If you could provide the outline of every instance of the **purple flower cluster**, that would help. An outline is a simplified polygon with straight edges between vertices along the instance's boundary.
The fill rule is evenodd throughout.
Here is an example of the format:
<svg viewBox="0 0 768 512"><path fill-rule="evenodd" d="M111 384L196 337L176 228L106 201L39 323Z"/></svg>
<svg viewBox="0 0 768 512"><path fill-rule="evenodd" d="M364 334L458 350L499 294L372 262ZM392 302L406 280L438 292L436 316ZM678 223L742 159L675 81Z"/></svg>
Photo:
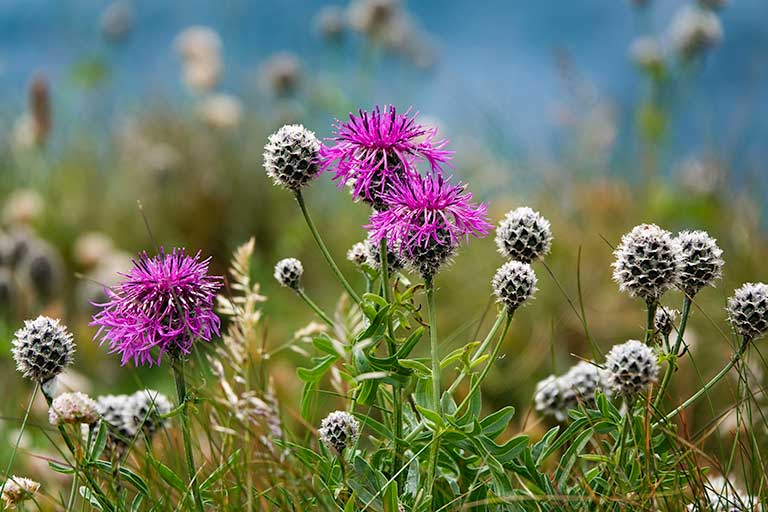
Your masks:
<svg viewBox="0 0 768 512"><path fill-rule="evenodd" d="M174 249L169 255L162 250L157 256L149 257L146 252L140 254L129 274L122 274L125 279L115 287L106 290L108 301L103 304L95 304L102 309L93 317L92 325L100 326L95 338L109 343L110 352L120 352L122 365L132 360L136 366L147 364L160 364L163 355L167 352L174 356L190 353L193 344L196 339L211 340L212 336L219 334L220 321L213 310L215 296L221 285L222 277L208 275L209 258L201 260L199 252L193 256L187 255L184 249Z"/></svg>

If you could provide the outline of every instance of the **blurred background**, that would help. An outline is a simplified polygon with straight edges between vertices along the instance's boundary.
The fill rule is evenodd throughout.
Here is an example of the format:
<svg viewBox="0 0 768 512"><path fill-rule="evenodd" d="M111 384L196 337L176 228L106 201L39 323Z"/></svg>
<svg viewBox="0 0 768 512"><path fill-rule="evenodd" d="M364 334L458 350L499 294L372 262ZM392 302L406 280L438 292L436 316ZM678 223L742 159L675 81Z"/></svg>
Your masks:
<svg viewBox="0 0 768 512"><path fill-rule="evenodd" d="M118 359L92 341L91 307L139 250L155 251L143 215L159 245L180 246L212 256L214 271L224 274L234 248L255 236L254 278L262 283L265 343L274 348L296 339L313 317L293 294L272 281L272 266L283 256L303 259L307 292L331 311L341 292L324 265L289 193L274 188L262 171L261 154L267 135L286 122L301 122L323 138L332 136L331 122L355 110L390 103L419 112L422 123L438 126L455 152L455 172L490 209L494 223L510 208L528 204L551 220L556 242L547 269L538 265L541 291L536 301L516 318L505 354L488 385L489 406L515 405L520 412L512 428L534 430L547 426L526 415L536 381L593 354L573 306L582 301L589 330L602 351L643 331L642 305L620 294L610 277L611 246L636 223L655 222L670 230L707 229L725 250L726 275L716 288L699 293L688 338L690 353L675 381L674 396L685 398L731 355L733 342L724 323L724 300L741 282L766 280L765 194L768 189L768 3L762 0L513 1L283 0L158 1L6 0L0 3L0 368L4 372L0 454L8 452L31 387L11 372L10 339L23 320L43 313L64 319L78 340L78 359L63 386L96 394L133 391L142 383L170 391L167 371L120 369ZM437 280L444 353L477 337L488 325L489 279L501 261L491 239L473 242ZM368 212L322 175L307 193L308 204L332 251L350 276L355 272L343 255L363 234ZM717 396L690 411L690 435L707 430L707 442L721 451L737 425L730 413L736 383L730 381ZM301 350L287 350L268 362L285 417L296 416L300 386L294 367L307 361ZM44 481L47 440L31 429L25 436L20 464L33 477ZM758 388L763 385L765 364L758 344L750 362ZM33 420L43 426L46 412L42 398ZM680 308L681 296L671 293L664 305Z"/></svg>

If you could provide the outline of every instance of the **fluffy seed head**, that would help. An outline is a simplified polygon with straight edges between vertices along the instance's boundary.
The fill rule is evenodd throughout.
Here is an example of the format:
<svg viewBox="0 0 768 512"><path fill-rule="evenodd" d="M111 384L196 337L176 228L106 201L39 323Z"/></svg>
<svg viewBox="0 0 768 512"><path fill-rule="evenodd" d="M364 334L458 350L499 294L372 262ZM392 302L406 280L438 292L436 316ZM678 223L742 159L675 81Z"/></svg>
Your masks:
<svg viewBox="0 0 768 512"><path fill-rule="evenodd" d="M5 503L5 507L10 508L15 506L33 497L40 487L40 483L30 479L16 476L9 476L3 488L2 497Z"/></svg>
<svg viewBox="0 0 768 512"><path fill-rule="evenodd" d="M598 390L603 390L604 379L601 370L595 365L585 361L581 361L572 367L560 378L561 386L563 390L563 405L565 410L574 409L578 408L581 403L586 407L592 407L595 403L595 396Z"/></svg>
<svg viewBox="0 0 768 512"><path fill-rule="evenodd" d="M278 283L286 287L297 290L301 287L301 280L304 270L301 261L295 258L286 258L277 262L274 269L274 276Z"/></svg>
<svg viewBox="0 0 768 512"><path fill-rule="evenodd" d="M656 382L658 375L658 364L656 355L650 347L636 340L630 340L625 343L613 346L610 352L606 355L607 383L613 391L629 396L634 396L645 389L652 383Z"/></svg>
<svg viewBox="0 0 768 512"><path fill-rule="evenodd" d="M129 396L123 414L123 421L129 431L137 432L140 428L150 435L156 432L164 426L167 420L161 416L169 414L172 409L171 403L165 395L154 390L147 389L137 391L137 392Z"/></svg>
<svg viewBox="0 0 768 512"><path fill-rule="evenodd" d="M552 235L549 222L537 212L528 207L521 207L507 213L496 229L495 241L499 252L508 259L529 263L542 257L549 253L551 247Z"/></svg>
<svg viewBox="0 0 768 512"><path fill-rule="evenodd" d="M682 252L682 266L680 272L680 285L684 292L692 297L707 285L712 285L714 281L721 277L724 263L722 259L722 250L718 247L716 240L703 231L684 231L678 235L677 240Z"/></svg>
<svg viewBox="0 0 768 512"><path fill-rule="evenodd" d="M712 10L690 6L685 6L675 15L670 30L673 42L678 51L686 58L692 58L720 42L723 38L723 30L720 20Z"/></svg>
<svg viewBox="0 0 768 512"><path fill-rule="evenodd" d="M361 266L366 263L368 256L368 248L366 242L358 242L353 245L347 252L347 260L351 262L357 266Z"/></svg>
<svg viewBox="0 0 768 512"><path fill-rule="evenodd" d="M317 157L320 144L314 133L308 130L301 125L285 125L269 137L264 150L264 167L268 176L278 185L293 191L298 191L316 177L320 169L317 163Z"/></svg>
<svg viewBox="0 0 768 512"><path fill-rule="evenodd" d="M678 243L668 231L664 230L653 224L641 224L623 236L620 244L614 253L615 259L613 266L613 278L619 285L620 291L625 291L634 297L639 297L649 301L659 300L663 293L677 284L679 280L680 270L682 266L682 253Z"/></svg>
<svg viewBox="0 0 768 512"><path fill-rule="evenodd" d="M529 264L517 261L510 261L501 266L497 271L492 280L492 289L498 300L505 305L509 314L511 314L521 305L526 301L532 298L537 290L537 279L535 273Z"/></svg>
<svg viewBox="0 0 768 512"><path fill-rule="evenodd" d="M56 426L64 424L83 424L90 425L96 423L100 416L98 412L96 402L87 395L80 392L73 392L60 395L54 399L49 410L49 421L51 425Z"/></svg>
<svg viewBox="0 0 768 512"><path fill-rule="evenodd" d="M321 427L318 432L321 440L329 449L334 449L340 456L346 447L354 444L358 438L360 429L359 422L349 413L342 411L334 411L321 421Z"/></svg>
<svg viewBox="0 0 768 512"><path fill-rule="evenodd" d="M221 285L222 277L208 275L209 259L201 259L200 252L189 257L184 250L176 248L168 255L163 249L155 257L149 257L146 252L141 253L128 274L121 274L124 279L121 283L107 290L107 302L96 305L102 309L93 317L91 324L100 327L94 338L100 338L101 343L108 342L111 353L120 352L122 365L132 360L135 366L160 364L163 356L167 351L173 358L191 353L194 342L199 339L210 341L213 336L219 334L220 321L213 309L214 299Z"/></svg>
<svg viewBox="0 0 768 512"><path fill-rule="evenodd" d="M761 283L746 283L734 292L733 296L727 300L727 311L730 322L737 333L742 336L752 339L758 339L768 331L768 285Z"/></svg>
<svg viewBox="0 0 768 512"><path fill-rule="evenodd" d="M17 366L17 370L25 377L40 383L44 383L57 376L65 368L72 364L74 357L75 347L72 334L58 321L45 316L40 316L33 320L24 321L24 327L15 332L15 337L12 343L12 353Z"/></svg>
<svg viewBox="0 0 768 512"><path fill-rule="evenodd" d="M131 409L132 402L130 396L126 395L106 395L96 398L97 408L98 412L109 427L109 437L112 442L118 445L127 445L137 433L135 422L126 422L127 411Z"/></svg>
<svg viewBox="0 0 768 512"><path fill-rule="evenodd" d="M674 328L674 324L679 313L676 309L667 308L659 305L655 313L655 329L664 336L669 336Z"/></svg>
<svg viewBox="0 0 768 512"><path fill-rule="evenodd" d="M564 395L561 380L554 375L551 375L537 383L534 395L535 409L543 414L553 416L559 421L563 421L566 417L564 410Z"/></svg>

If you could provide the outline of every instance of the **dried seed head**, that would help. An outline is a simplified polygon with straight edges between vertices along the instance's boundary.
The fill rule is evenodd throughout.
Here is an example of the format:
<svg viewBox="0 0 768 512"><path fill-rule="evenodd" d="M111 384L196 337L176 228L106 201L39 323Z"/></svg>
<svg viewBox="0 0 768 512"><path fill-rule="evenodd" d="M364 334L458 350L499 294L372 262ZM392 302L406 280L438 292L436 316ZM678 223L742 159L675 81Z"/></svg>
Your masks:
<svg viewBox="0 0 768 512"><path fill-rule="evenodd" d="M634 396L645 389L652 383L656 382L658 375L658 367L657 356L650 347L636 340L630 340L625 343L614 346L606 356L606 367L608 371L607 382L611 389L616 392L628 396Z"/></svg>
<svg viewBox="0 0 768 512"><path fill-rule="evenodd" d="M277 262L274 271L274 277L281 285L292 289L297 290L301 287L301 280L303 273L303 265L297 258L286 258Z"/></svg>
<svg viewBox="0 0 768 512"><path fill-rule="evenodd" d="M353 245L347 252L347 260L351 262L355 265L359 267L366 263L368 256L368 248L366 242L358 242Z"/></svg>
<svg viewBox="0 0 768 512"><path fill-rule="evenodd" d="M493 293L497 296L498 301L505 305L509 314L511 314L521 305L526 301L532 298L536 291L537 278L533 270L529 264L517 261L510 261L501 266L497 271L492 280Z"/></svg>
<svg viewBox="0 0 768 512"><path fill-rule="evenodd" d="M649 301L658 300L664 292L676 285L679 281L680 272L682 265L682 253L678 243L668 231L664 230L653 224L641 224L623 236L620 244L614 253L615 259L613 266L613 278L619 285L621 291L625 291L634 297L639 297Z"/></svg>
<svg viewBox="0 0 768 512"><path fill-rule="evenodd" d="M301 125L285 125L269 137L264 152L264 166L268 176L278 185L290 190L298 191L318 175L317 155L320 144L314 133L308 130Z"/></svg>
<svg viewBox="0 0 768 512"><path fill-rule="evenodd" d="M354 444L359 436L359 432L360 428L359 423L351 414L343 411L334 411L321 421L321 427L318 432L321 440L329 449L334 449L340 456L346 447Z"/></svg>
<svg viewBox="0 0 768 512"><path fill-rule="evenodd" d="M80 392L74 392L72 393L65 393L55 398L52 403L49 409L49 421L51 425L56 426L64 424L82 424L91 425L98 421L100 416L98 411L96 402L87 395Z"/></svg>
<svg viewBox="0 0 768 512"><path fill-rule="evenodd" d="M746 283L734 292L733 296L728 299L726 308L730 322L738 334L746 338L755 339L759 338L768 331L768 285L761 283Z"/></svg>
<svg viewBox="0 0 768 512"><path fill-rule="evenodd" d="M366 264L372 268L377 270L381 269L380 245L375 242L370 237L364 242L366 253ZM395 272L404 268L406 263L400 255L398 250L393 250L388 243L387 246L387 259L388 271L390 275Z"/></svg>
<svg viewBox="0 0 768 512"><path fill-rule="evenodd" d="M497 228L495 240L498 250L503 256L509 259L528 263L541 258L550 252L552 235L549 221L543 217L539 213L528 207L521 207L507 213Z"/></svg>
<svg viewBox="0 0 768 512"><path fill-rule="evenodd" d="M123 421L129 431L137 432L139 429L143 429L149 436L165 426L166 420L163 416L169 414L172 409L171 403L165 395L154 390L148 389L143 389L129 396L126 406L123 412Z"/></svg>
<svg viewBox="0 0 768 512"><path fill-rule="evenodd" d="M16 476L9 476L5 483L2 494L2 498L8 508L13 507L33 497L40 487L40 483L30 479Z"/></svg>
<svg viewBox="0 0 768 512"><path fill-rule="evenodd" d="M566 417L564 410L564 398L562 384L561 380L554 375L551 375L537 383L534 395L535 409L543 414L553 416L559 421L563 421Z"/></svg>
<svg viewBox="0 0 768 512"><path fill-rule="evenodd" d="M405 259L409 267L420 274L425 281L431 280L439 271L443 266L450 262L457 249L457 245L451 241L450 237L447 232L438 232L437 236L441 243L439 243L431 238L420 244L416 244L408 250L404 250L402 255Z"/></svg>
<svg viewBox="0 0 768 512"><path fill-rule="evenodd" d="M669 336L674 328L674 324L679 314L678 310L659 306L655 313L655 327L664 337Z"/></svg>
<svg viewBox="0 0 768 512"><path fill-rule="evenodd" d="M72 334L59 321L44 316L40 316L34 320L25 320L24 327L15 332L15 338L12 343L12 353L18 369L24 376L42 384L57 376L65 368L72 364L74 357L75 347Z"/></svg>
<svg viewBox="0 0 768 512"><path fill-rule="evenodd" d="M593 364L585 361L581 361L571 368L560 379L563 392L564 410L577 409L581 403L586 407L593 407L595 403L595 396L598 391L604 391L604 378L601 370Z"/></svg>
<svg viewBox="0 0 768 512"><path fill-rule="evenodd" d="M682 265L680 273L680 285L684 292L692 297L707 285L712 285L714 281L721 277L724 263L722 259L722 250L718 247L716 240L703 231L684 231L678 235L677 240L682 252Z"/></svg>
<svg viewBox="0 0 768 512"><path fill-rule="evenodd" d="M131 397L127 395L105 395L97 398L97 409L103 420L109 426L109 439L114 443L118 445L124 445L128 444L137 432L134 422L126 422L126 411L130 410L131 406Z"/></svg>
<svg viewBox="0 0 768 512"><path fill-rule="evenodd" d="M673 42L678 51L686 58L693 58L720 42L723 37L723 30L720 20L712 10L691 6L685 6L675 15L670 29Z"/></svg>

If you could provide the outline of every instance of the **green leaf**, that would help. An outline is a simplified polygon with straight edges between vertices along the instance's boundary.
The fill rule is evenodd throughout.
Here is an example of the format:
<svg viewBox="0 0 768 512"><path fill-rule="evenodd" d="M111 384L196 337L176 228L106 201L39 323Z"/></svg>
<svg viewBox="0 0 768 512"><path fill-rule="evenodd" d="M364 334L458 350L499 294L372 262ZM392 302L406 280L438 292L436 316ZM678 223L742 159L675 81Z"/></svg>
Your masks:
<svg viewBox="0 0 768 512"><path fill-rule="evenodd" d="M359 341L371 338L382 332L385 325L385 320L390 308L389 306L383 307L377 312L375 317L371 320L371 325L356 337L356 341Z"/></svg>
<svg viewBox="0 0 768 512"><path fill-rule="evenodd" d="M150 491L147 483L144 478L135 473L129 469L121 466L119 469L120 476L134 486L138 492L144 495L149 498L151 497Z"/></svg>
<svg viewBox="0 0 768 512"><path fill-rule="evenodd" d="M141 504L144 496L141 494L137 494L132 502L130 510L132 511L130 512L138 512L140 509Z"/></svg>
<svg viewBox="0 0 768 512"><path fill-rule="evenodd" d="M399 512L398 497L397 482L393 479L385 489L384 494L384 512Z"/></svg>
<svg viewBox="0 0 768 512"><path fill-rule="evenodd" d="M318 362L313 368L301 368L297 369L297 374L300 379L305 382L319 382L322 378L324 374L328 371L338 358L338 355L328 355L321 358L317 358L313 359Z"/></svg>
<svg viewBox="0 0 768 512"><path fill-rule="evenodd" d="M341 357L344 355L341 347L325 333L322 333L317 336L313 338L312 343L319 351L323 352L328 355L337 357Z"/></svg>
<svg viewBox="0 0 768 512"><path fill-rule="evenodd" d="M431 429L434 430L440 429L444 427L444 423L443 419L438 412L421 406L416 404L416 408L419 412L426 420L432 424Z"/></svg>
<svg viewBox="0 0 768 512"><path fill-rule="evenodd" d="M239 457L241 450L237 449L236 451L232 453L224 463L211 473L207 479L200 485L200 490L204 491L206 490L223 476L227 469L231 468L231 467L235 460Z"/></svg>
<svg viewBox="0 0 768 512"><path fill-rule="evenodd" d="M301 417L307 420L311 419L312 412L318 395L318 384L315 382L306 382L303 387L300 405Z"/></svg>
<svg viewBox="0 0 768 512"><path fill-rule="evenodd" d="M48 461L49 467L54 471L58 473L65 474L74 474L76 470L70 466L57 463L52 461Z"/></svg>
<svg viewBox="0 0 768 512"><path fill-rule="evenodd" d="M555 478L558 488L562 489L564 486L576 460L579 455L594 434L593 429L589 428L581 433L566 451L561 460L560 466L555 474Z"/></svg>
<svg viewBox="0 0 768 512"><path fill-rule="evenodd" d="M80 486L79 491L80 495L86 500L96 509L102 511L103 507L97 498L91 491L91 490L84 486Z"/></svg>
<svg viewBox="0 0 768 512"><path fill-rule="evenodd" d="M184 495L187 491L187 488L183 481L172 469L155 459L150 459L153 465L162 479L172 487Z"/></svg>
<svg viewBox="0 0 768 512"><path fill-rule="evenodd" d="M420 361L415 359L399 359L399 365L403 367L411 370L415 373L418 378L427 378L431 377L431 369L427 365Z"/></svg>
<svg viewBox="0 0 768 512"><path fill-rule="evenodd" d="M511 406L507 406L487 416L480 421L480 425L482 429L482 433L492 439L501 434L507 427L515 413L515 408Z"/></svg>
<svg viewBox="0 0 768 512"><path fill-rule="evenodd" d="M98 425L98 429L89 454L89 460L98 460L104 450L106 446L107 437L107 433L108 428L104 420L99 420Z"/></svg>

